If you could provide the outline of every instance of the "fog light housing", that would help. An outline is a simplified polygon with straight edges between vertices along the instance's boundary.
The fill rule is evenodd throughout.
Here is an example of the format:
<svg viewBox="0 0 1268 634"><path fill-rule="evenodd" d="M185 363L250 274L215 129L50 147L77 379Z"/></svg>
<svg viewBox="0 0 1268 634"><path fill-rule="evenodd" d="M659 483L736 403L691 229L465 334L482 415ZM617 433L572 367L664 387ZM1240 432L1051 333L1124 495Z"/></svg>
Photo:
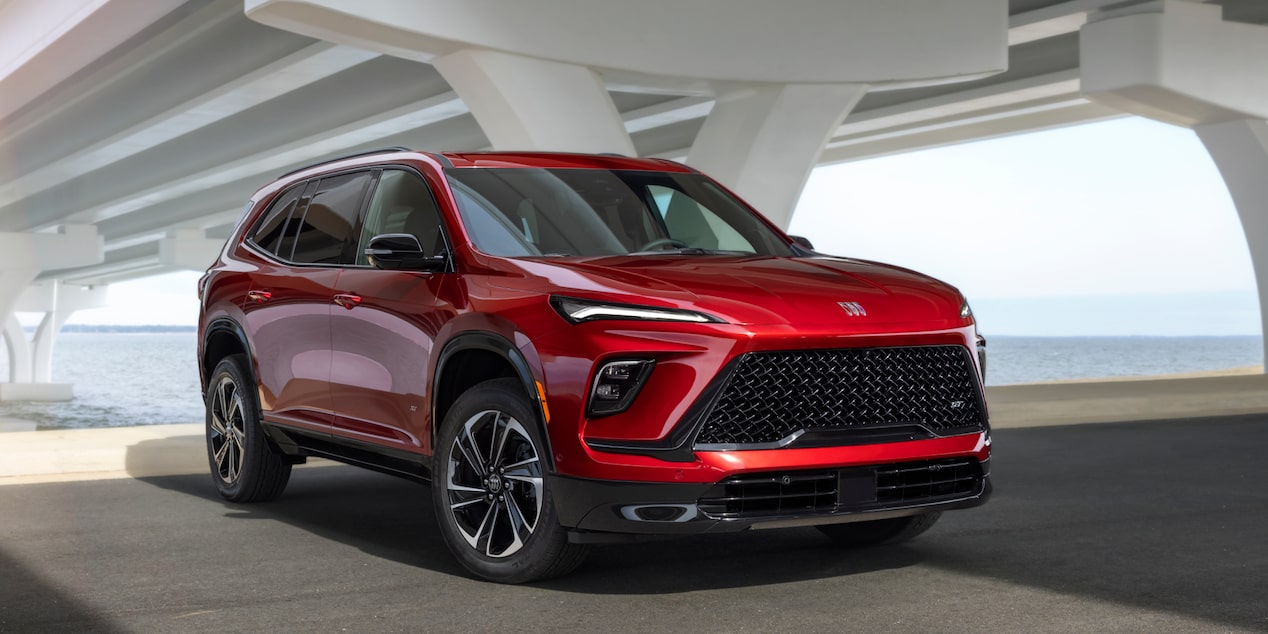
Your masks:
<svg viewBox="0 0 1268 634"><path fill-rule="evenodd" d="M594 417L616 414L626 410L631 404L652 370L655 362L647 359L640 360L616 360L603 363L596 372L589 398L587 412L589 416Z"/></svg>

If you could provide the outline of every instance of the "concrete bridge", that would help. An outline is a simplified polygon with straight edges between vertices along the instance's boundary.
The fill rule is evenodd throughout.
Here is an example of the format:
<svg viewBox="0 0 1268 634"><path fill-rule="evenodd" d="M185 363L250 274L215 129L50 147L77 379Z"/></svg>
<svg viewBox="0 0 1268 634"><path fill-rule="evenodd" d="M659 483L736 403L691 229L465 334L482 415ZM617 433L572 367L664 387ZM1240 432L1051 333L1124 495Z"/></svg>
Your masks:
<svg viewBox="0 0 1268 634"><path fill-rule="evenodd" d="M324 157L387 145L456 150L488 148L614 152L679 159L716 176L785 228L808 175L815 166L1126 115L1143 116L1194 129L1224 176L1245 230L1258 282L1262 320L1268 320L1268 4L1260 0L907 0L903 2L787 0L779 3L728 0L593 2L581 13L568 1L424 0L368 3L351 0L0 0L0 318L11 370L0 399L70 398L70 386L51 384L51 353L57 331L73 311L102 304L109 283L175 270L202 270L216 256L250 192L278 174ZM28 341L13 312L44 313L38 332Z"/></svg>

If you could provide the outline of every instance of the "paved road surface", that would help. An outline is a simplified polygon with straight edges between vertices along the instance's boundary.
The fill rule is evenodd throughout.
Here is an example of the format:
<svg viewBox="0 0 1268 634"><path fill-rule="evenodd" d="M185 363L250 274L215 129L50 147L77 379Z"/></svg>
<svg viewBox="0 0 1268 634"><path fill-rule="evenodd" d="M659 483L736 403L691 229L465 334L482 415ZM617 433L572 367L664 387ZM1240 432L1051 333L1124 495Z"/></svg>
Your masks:
<svg viewBox="0 0 1268 634"><path fill-rule="evenodd" d="M344 466L297 471L284 498L268 505L236 506L219 501L204 475L0 487L0 631L556 631L1005 631L1268 631L1268 415L1230 418L997 430L995 437L996 497L983 508L948 514L928 535L908 545L854 551L831 546L812 529L754 533L603 548L569 578L532 586L506 587L471 580L450 560L429 514L425 487ZM162 451L142 444L132 451Z"/></svg>

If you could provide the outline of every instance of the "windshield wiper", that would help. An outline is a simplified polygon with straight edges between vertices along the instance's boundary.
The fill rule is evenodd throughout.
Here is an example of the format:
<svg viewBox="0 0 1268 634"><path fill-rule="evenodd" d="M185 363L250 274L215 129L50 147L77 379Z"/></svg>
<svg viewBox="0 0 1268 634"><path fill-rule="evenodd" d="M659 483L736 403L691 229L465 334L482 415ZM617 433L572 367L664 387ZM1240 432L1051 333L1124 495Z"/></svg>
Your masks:
<svg viewBox="0 0 1268 634"><path fill-rule="evenodd" d="M729 250L707 249L696 247L682 247L684 248L666 249L659 249L655 250L631 252L625 255L635 255L639 256L648 255L753 255L752 253L743 251Z"/></svg>

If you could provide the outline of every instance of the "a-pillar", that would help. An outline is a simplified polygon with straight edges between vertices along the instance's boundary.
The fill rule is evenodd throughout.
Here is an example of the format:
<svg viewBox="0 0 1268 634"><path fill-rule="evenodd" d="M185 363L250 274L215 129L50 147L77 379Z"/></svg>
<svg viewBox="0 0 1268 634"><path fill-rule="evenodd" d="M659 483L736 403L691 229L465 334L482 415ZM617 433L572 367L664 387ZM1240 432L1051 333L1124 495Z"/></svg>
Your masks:
<svg viewBox="0 0 1268 634"><path fill-rule="evenodd" d="M1157 0L1125 8L1092 14L1080 35L1081 88L1087 98L1134 114L1194 129L1217 165L1234 202L1246 236L1256 276L1262 331L1268 336L1268 122L1268 77L1263 60L1268 60L1268 27L1223 21L1220 6L1177 0ZM1268 359L1268 341L1265 337L1265 355Z"/></svg>
<svg viewBox="0 0 1268 634"><path fill-rule="evenodd" d="M828 139L867 90L863 84L769 84L732 89L721 94L689 151L687 163L721 181L779 226L787 229L802 190Z"/></svg>
<svg viewBox="0 0 1268 634"><path fill-rule="evenodd" d="M566 151L634 155L634 148L623 122L598 73L588 67L489 50L464 49L435 59L432 63L472 112L494 149Z"/></svg>
<svg viewBox="0 0 1268 634"><path fill-rule="evenodd" d="M63 226L57 233L0 233L0 252L5 254L4 264L0 264L0 319L4 325L5 339L10 365L9 383L0 383L0 400L19 400L40 399L42 394L50 398L70 397L68 392L39 387L40 383L32 383L34 375L31 351L21 327L14 314L20 299L36 277L45 271L100 263L104 258L103 240L97 235L95 227L89 225Z"/></svg>

